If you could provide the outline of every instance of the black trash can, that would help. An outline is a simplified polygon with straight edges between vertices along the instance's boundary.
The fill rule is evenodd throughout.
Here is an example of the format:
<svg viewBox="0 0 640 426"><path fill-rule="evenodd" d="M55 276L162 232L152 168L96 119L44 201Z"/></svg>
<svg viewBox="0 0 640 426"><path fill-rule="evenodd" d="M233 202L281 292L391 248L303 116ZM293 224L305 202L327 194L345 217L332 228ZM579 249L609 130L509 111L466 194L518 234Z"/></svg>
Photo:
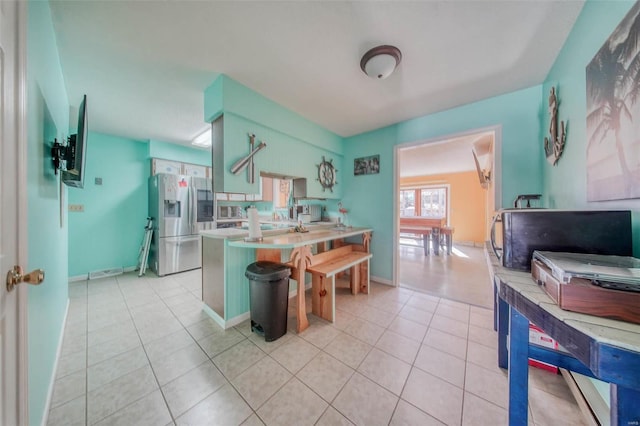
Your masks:
<svg viewBox="0 0 640 426"><path fill-rule="evenodd" d="M251 327L252 331L264 336L267 342L273 341L286 334L287 326L288 301L290 268L278 263L266 261L259 261L249 265L246 270L245 275L250 280L250 307Z"/></svg>

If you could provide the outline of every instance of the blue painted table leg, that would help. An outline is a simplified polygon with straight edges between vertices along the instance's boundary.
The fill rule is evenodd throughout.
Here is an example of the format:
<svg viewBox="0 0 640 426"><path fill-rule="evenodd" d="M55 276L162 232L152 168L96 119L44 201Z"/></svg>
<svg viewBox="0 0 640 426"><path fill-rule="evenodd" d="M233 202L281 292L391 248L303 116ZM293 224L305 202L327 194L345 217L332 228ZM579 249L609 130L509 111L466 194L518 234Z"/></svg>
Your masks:
<svg viewBox="0 0 640 426"><path fill-rule="evenodd" d="M620 385L611 384L611 404L610 411L611 425L622 425L627 426L636 425L640 425L640 391L619 386Z"/></svg>
<svg viewBox="0 0 640 426"><path fill-rule="evenodd" d="M519 313L515 308L511 307L510 312L509 337L509 370L508 374L509 388L509 426L527 426L528 416L528 349L529 345L528 338L529 323L528 319Z"/></svg>
<svg viewBox="0 0 640 426"><path fill-rule="evenodd" d="M499 300L498 291L498 287L494 277L494 282L492 283L493 287L493 296L494 318L494 326L493 324L494 331L498 331L498 298Z"/></svg>
<svg viewBox="0 0 640 426"><path fill-rule="evenodd" d="M498 341L498 367L506 369L509 367L509 355L507 347L507 342L509 331L509 305L504 300L497 296L498 302L497 301ZM528 342L528 335L527 340Z"/></svg>

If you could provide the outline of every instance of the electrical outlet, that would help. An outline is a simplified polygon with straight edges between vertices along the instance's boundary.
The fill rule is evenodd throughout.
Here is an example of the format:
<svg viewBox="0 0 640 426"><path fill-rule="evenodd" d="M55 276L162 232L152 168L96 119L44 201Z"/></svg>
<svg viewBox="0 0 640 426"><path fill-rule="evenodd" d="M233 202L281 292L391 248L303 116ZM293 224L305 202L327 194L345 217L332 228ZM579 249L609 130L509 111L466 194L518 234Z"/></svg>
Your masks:
<svg viewBox="0 0 640 426"><path fill-rule="evenodd" d="M70 212L84 212L84 205L80 204L69 204L68 208Z"/></svg>

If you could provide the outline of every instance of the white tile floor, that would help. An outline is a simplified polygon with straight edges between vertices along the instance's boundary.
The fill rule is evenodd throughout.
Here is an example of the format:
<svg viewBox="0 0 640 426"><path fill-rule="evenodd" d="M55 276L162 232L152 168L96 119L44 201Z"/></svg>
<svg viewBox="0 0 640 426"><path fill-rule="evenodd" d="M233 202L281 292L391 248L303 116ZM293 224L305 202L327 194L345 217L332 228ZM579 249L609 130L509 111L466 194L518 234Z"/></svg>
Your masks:
<svg viewBox="0 0 640 426"><path fill-rule="evenodd" d="M405 242L399 246L399 278L402 287L417 291L425 292L432 295L487 308L491 308L493 304L493 294L491 290L491 281L488 271L484 248L455 244L451 256L442 252L437 256L432 253L426 257L421 244L408 245L405 240L400 240Z"/></svg>
<svg viewBox="0 0 640 426"><path fill-rule="evenodd" d="M251 332L248 322L224 331L201 311L199 270L161 278L128 274L111 278L69 284L70 307L48 424L153 425L306 425L437 425L442 424L491 425L507 424L507 374L496 366L496 334L492 329L492 315L490 310L410 291L372 283L372 294L352 296L344 283L337 293L337 319L333 325L310 315L311 327L299 335L295 334L294 298L290 302L289 332L271 344ZM530 425L583 424L583 419L561 376L530 369Z"/></svg>

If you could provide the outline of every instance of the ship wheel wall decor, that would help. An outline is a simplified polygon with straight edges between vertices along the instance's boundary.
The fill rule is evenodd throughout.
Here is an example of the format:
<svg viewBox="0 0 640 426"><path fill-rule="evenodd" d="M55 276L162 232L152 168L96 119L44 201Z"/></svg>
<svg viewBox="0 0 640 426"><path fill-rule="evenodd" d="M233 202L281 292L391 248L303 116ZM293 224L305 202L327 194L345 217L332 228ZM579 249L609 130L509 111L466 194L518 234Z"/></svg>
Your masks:
<svg viewBox="0 0 640 426"><path fill-rule="evenodd" d="M324 192L327 188L333 193L333 186L337 184L336 178L336 174L338 170L334 167L332 163L333 159L327 161L323 155L321 163L317 165L318 169L318 177L317 179L320 183Z"/></svg>

